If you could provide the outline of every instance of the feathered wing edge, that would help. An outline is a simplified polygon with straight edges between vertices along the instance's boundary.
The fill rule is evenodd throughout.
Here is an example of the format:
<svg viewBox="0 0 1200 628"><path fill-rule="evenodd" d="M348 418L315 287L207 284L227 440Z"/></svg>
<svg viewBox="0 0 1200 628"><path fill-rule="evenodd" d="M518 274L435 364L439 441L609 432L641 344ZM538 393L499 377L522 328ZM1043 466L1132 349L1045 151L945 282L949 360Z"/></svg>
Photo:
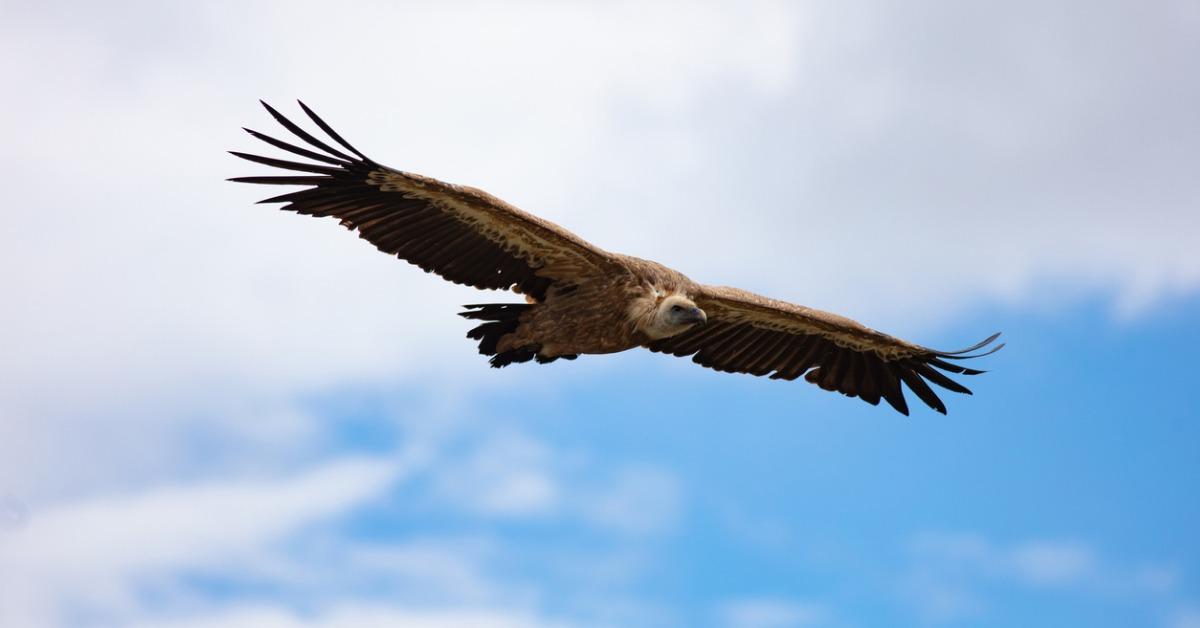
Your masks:
<svg viewBox="0 0 1200 628"><path fill-rule="evenodd" d="M705 287L706 291L696 302L708 312L709 323L674 337L648 343L649 350L681 357L691 356L694 363L723 372L746 373L758 376L769 375L772 379L793 380L803 376L808 383L877 405L882 399L903 415L910 413L902 388L907 387L930 408L946 415L946 406L929 384L961 394L972 394L970 390L942 372L970 376L985 372L950 362L983 357L1001 349L1003 344L991 346L1001 334L997 333L965 350L939 351L915 345L873 330L844 317L765 298L735 289Z"/></svg>
<svg viewBox="0 0 1200 628"><path fill-rule="evenodd" d="M291 172L287 175L235 177L231 181L257 184L306 186L299 190L264 199L259 203L283 203L282 209L308 215L333 217L381 250L450 280L483 289L514 289L540 300L552 282L570 283L613 262L611 256L559 226L526 213L481 191L383 167L350 144L301 101L301 109L337 146L332 145L305 130L262 101L270 116L308 147L298 146L247 128L248 134L281 150L318 163L301 162L232 151L238 158Z"/></svg>

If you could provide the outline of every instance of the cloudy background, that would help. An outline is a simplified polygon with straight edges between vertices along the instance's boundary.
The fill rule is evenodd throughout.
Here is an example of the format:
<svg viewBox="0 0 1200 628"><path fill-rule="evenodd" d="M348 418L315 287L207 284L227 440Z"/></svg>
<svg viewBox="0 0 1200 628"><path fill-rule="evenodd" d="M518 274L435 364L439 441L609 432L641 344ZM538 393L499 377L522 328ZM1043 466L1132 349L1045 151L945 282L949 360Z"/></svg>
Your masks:
<svg viewBox="0 0 1200 628"><path fill-rule="evenodd" d="M0 624L4 626L487 627L695 626L721 628L912 625L1200 627L1200 411L1193 358L1200 348L1200 2L454 3L29 3L0 0L0 133L8 194L0 240ZM379 253L334 225L252 205L267 192L221 181L259 171L222 151L260 147L238 127L278 132L257 98L295 114L300 96L360 149L390 165L484 188L610 249L663 261L704 282L730 284L849 315L931 346L961 347L1002 328L1010 343L945 417L920 409L909 419L807 386L721 375L647 352L493 371L475 353L457 306L490 298L437 280Z"/></svg>

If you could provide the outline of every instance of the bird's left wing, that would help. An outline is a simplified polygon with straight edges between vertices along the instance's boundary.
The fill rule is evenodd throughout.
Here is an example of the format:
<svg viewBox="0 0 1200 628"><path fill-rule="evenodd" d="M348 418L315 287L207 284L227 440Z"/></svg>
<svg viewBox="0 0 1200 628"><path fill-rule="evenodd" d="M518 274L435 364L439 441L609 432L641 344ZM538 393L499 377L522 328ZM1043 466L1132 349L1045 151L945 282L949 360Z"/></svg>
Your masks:
<svg viewBox="0 0 1200 628"><path fill-rule="evenodd" d="M676 336L651 342L648 349L681 357L694 354L693 362L721 371L761 376L770 373L772 379L794 380L804 374L806 380L830 391L835 391L877 405L881 398L902 414L908 414L901 381L929 406L945 415L946 407L928 383L956 392L970 394L967 388L947 377L941 370L968 376L983 372L946 361L979 357L1001 349L1003 343L979 355L967 355L991 344L1000 334L996 334L968 349L950 352L930 349L884 334L842 316L760 296L737 288L701 286L693 301L708 315L708 323Z"/></svg>
<svg viewBox="0 0 1200 628"><path fill-rule="evenodd" d="M303 174L239 177L230 180L249 183L306 186L301 190L266 199L261 203L283 203L283 209L313 216L335 218L386 253L394 255L453 282L485 289L514 288L541 301L551 283L574 284L590 276L612 272L623 268L612 255L559 226L518 209L483 191L381 166L350 145L301 102L304 111L343 151L308 133L263 102L269 113L285 128L311 148L294 145L246 128L248 133L273 146L318 163L298 162L231 151L234 155L250 161Z"/></svg>

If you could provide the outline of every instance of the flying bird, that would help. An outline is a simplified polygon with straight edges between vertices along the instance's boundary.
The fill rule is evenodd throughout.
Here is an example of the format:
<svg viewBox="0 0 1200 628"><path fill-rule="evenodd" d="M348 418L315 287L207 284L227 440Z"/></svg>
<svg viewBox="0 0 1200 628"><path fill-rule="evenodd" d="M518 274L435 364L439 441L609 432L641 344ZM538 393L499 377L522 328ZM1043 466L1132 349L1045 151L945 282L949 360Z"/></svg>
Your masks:
<svg viewBox="0 0 1200 628"><path fill-rule="evenodd" d="M703 285L657 262L605 251L557 225L516 208L484 191L382 166L353 147L301 101L302 110L337 146L314 136L263 102L271 116L308 147L289 143L246 128L247 133L279 149L310 160L301 162L230 151L239 158L300 174L238 177L230 181L304 187L260 202L284 204L281 209L311 216L334 218L380 250L461 285L522 293L526 302L466 305L460 316L482 322L467 333L494 368L535 360L542 364L586 354L609 354L639 347L680 357L719 371L791 380L801 377L821 388L878 405L882 398L900 413L909 414L902 383L928 406L945 415L947 408L929 384L967 395L971 391L942 372L972 376L983 372L955 363L996 352L1003 344L990 348L999 333L960 351L938 351L881 333L843 316L767 298L737 288Z"/></svg>

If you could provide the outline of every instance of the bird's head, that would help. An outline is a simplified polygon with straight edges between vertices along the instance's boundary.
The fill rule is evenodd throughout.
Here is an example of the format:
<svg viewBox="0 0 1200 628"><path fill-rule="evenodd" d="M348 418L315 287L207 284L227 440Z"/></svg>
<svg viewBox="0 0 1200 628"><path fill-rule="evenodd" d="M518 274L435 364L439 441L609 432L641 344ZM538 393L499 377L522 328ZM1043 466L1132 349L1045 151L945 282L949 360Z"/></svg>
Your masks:
<svg viewBox="0 0 1200 628"><path fill-rule="evenodd" d="M676 335L685 331L696 325L707 323L707 314L692 301L684 295L674 294L661 299L649 323L643 331L652 338L664 338Z"/></svg>

